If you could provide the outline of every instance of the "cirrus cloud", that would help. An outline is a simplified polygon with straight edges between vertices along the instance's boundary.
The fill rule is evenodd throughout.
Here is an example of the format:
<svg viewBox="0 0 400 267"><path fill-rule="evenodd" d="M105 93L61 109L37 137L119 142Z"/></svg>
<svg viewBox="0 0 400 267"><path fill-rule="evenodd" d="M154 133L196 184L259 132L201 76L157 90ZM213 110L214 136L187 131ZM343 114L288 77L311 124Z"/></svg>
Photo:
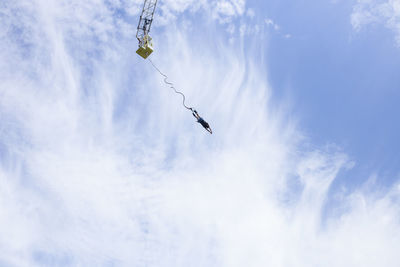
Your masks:
<svg viewBox="0 0 400 267"><path fill-rule="evenodd" d="M369 24L377 23L382 24L394 32L397 45L400 46L400 0L389 0L385 1L371 0L358 0L356 5L354 6L352 15L351 16L351 22L354 29L359 30L363 27Z"/></svg>
<svg viewBox="0 0 400 267"><path fill-rule="evenodd" d="M93 2L95 9L79 1L55 2L50 5L45 1L10 1L1 7L2 18L0 52L0 96L0 265L5 266L264 266L397 266L399 261L397 245L400 241L399 207L400 187L396 184L386 189L366 185L351 192L329 192L339 172L349 170L355 162L335 146L311 148L292 115L283 104L272 103L266 70L259 62L257 51L248 51L248 45L229 46L224 38L209 38L205 32L201 41L193 37L193 31L173 24L175 36L159 31L164 43L152 56L155 63L168 74L178 88L183 88L188 100L211 124L215 132L211 137L200 128L154 70L133 52L128 19L114 10L124 2ZM333 197L337 204L328 211L327 204Z"/></svg>

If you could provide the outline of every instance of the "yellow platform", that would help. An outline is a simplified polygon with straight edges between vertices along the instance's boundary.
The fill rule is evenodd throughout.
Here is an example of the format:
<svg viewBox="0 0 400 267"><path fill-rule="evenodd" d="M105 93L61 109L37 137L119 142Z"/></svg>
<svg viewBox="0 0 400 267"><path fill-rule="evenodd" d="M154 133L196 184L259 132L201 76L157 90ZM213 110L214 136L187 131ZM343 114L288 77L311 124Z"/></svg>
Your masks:
<svg viewBox="0 0 400 267"><path fill-rule="evenodd" d="M142 46L140 46L136 52L138 54L145 59L153 52L153 48L151 44L149 42L147 43Z"/></svg>

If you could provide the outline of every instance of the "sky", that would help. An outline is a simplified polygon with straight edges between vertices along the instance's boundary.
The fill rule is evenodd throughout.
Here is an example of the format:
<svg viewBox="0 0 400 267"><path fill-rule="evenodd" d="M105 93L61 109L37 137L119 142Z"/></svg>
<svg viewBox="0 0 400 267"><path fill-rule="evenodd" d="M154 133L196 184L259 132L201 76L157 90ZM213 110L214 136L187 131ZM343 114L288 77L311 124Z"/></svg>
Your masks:
<svg viewBox="0 0 400 267"><path fill-rule="evenodd" d="M400 235L400 131L398 122L400 91L400 0L265 1L239 0L167 0L158 2L151 33L155 50L150 58L186 96L186 104L195 108L213 129L213 135L208 134L182 105L181 98L170 89L150 63L137 55L136 29L142 4L140 0L58 0L5 0L0 3L0 185L0 266L338 266L398 266Z"/></svg>

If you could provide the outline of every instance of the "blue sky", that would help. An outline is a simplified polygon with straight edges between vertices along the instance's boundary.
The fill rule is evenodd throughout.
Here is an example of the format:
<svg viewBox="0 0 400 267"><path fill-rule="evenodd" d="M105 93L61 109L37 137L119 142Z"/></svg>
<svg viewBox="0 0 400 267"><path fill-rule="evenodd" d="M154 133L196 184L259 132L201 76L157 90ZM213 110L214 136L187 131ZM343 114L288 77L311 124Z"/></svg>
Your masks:
<svg viewBox="0 0 400 267"><path fill-rule="evenodd" d="M400 237L399 136L398 116L400 51L400 4L399 0L315 1L166 0L159 1L151 33L156 47L151 59L186 96L187 104L196 108L210 124L215 133L208 135L182 105L180 95L175 95L149 63L137 55L136 27L142 1L103 0L27 1L4 1L0 5L0 159L0 266L397 266Z"/></svg>
<svg viewBox="0 0 400 267"><path fill-rule="evenodd" d="M398 178L399 167L399 125L395 122L400 111L398 106L400 78L396 70L400 67L400 56L392 31L377 23L358 32L353 29L350 19L355 4L351 2L319 2L311 5L299 2L295 3L267 1L265 8L273 13L273 19L278 20L284 31L290 32L292 36L288 41L278 34L271 37L270 48L268 54L272 85L277 89L275 93L278 99L291 96L294 111L300 118L302 126L314 142L319 145L329 142L337 144L358 161L351 174L358 178L357 184L370 173L375 171L382 174L381 183L391 183Z"/></svg>

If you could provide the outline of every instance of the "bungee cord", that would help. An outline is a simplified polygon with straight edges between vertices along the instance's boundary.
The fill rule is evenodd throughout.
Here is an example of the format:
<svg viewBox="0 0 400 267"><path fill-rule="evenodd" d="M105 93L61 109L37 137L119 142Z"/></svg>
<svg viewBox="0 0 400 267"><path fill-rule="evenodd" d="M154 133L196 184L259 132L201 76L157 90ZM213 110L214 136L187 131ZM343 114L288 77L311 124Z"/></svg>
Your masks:
<svg viewBox="0 0 400 267"><path fill-rule="evenodd" d="M173 89L176 94L180 94L182 97L182 104L186 109L191 111L193 116L197 119L197 122L201 124L211 135L212 133L212 132L211 128L207 122L201 117L200 116L196 110L191 107L186 106L185 101L185 95L181 92L176 90L176 89L173 84L174 83L168 82L168 76L161 72L159 68L154 64L150 58L148 58L148 59L152 65L164 78L164 82L172 89Z"/></svg>
<svg viewBox="0 0 400 267"><path fill-rule="evenodd" d="M193 112L193 108L191 107L186 106L185 101L186 97L185 96L182 92L176 90L176 89L173 84L174 83L168 82L168 76L164 74L164 73L160 71L160 69L156 66L155 65L149 57L148 59L152 65L164 78L164 82L172 89L173 89L176 94L180 94L182 97L182 103L185 108Z"/></svg>

